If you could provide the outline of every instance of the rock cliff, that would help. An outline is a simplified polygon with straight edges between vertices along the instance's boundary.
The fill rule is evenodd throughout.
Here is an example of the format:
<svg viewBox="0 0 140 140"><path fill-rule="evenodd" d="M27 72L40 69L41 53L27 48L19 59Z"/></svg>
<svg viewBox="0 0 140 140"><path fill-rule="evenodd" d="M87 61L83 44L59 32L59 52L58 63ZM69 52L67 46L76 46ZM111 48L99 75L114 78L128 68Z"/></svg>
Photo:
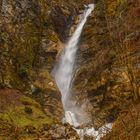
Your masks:
<svg viewBox="0 0 140 140"><path fill-rule="evenodd" d="M81 0L29 0L1 0L0 3L0 89L1 87L0 94L3 104L8 100L15 100L16 104L10 102L7 104L8 108L1 109L0 116L0 121L8 120L3 116L5 110L9 112L10 106L14 104L14 107L10 108L19 114L19 108L15 107L21 104L21 116L25 118L25 120L30 122L30 119L36 120L36 118L28 118L28 115L34 114L34 111L41 112L34 115L34 117L43 117L47 124L54 124L53 122L60 120L63 115L63 110L61 102L61 97L51 74L53 67L57 61L65 43L71 35L77 25L79 16L82 12L84 8L84 4L95 3L96 6L84 28L79 45L79 50L76 64L73 91L74 96L76 96L79 105L86 102L86 107L92 118L93 126L97 128L107 122L116 122L117 118L120 118L120 114L127 111L131 114L127 109L133 106L138 106L140 93L140 63L139 65L140 56L139 52L140 48L140 1L138 0ZM21 123L21 120L15 120L17 125ZM31 123L27 123L27 127L33 124ZM37 119L40 123L43 120ZM66 129L71 129L68 125ZM115 135L111 135L112 140ZM9 117L8 119L9 123L11 121ZM115 127L113 132L117 131ZM4 105L0 104L0 108ZM48 135L52 133L50 128L50 132ZM136 137L140 134L136 133ZM113 140L117 140L116 136ZM45 119L45 114L48 118ZM54 127L57 129L58 125ZM0 127L3 131L5 129ZM36 124L38 129L38 124Z"/></svg>

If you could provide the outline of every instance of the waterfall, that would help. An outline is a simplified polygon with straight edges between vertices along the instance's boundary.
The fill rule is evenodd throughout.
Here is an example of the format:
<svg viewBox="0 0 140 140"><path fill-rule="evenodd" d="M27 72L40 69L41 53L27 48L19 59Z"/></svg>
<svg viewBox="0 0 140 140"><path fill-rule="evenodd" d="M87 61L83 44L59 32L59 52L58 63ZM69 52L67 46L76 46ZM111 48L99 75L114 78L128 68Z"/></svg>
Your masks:
<svg viewBox="0 0 140 140"><path fill-rule="evenodd" d="M79 125L79 124L76 118L76 114L77 115L77 117L79 112L79 116L82 111L81 109L81 112L79 107L78 109L75 105L74 107L74 101L72 101L70 100L71 96L71 90L73 74L74 65L75 63L76 53L78 49L78 44L81 33L84 26L86 22L88 17L91 13L94 8L94 4L89 4L86 8L82 16L81 15L81 20L72 36L69 40L64 49L64 51L60 58L60 60L58 66L55 70L54 75L56 83L62 95L62 99L63 107L66 113L65 118L66 116L66 121L67 121L71 124L75 126ZM86 120L85 118L82 120ZM73 121L72 119L73 117Z"/></svg>
<svg viewBox="0 0 140 140"><path fill-rule="evenodd" d="M86 23L88 17L94 8L94 6L93 4L89 4L86 8L81 18L81 20L72 36L66 45L63 53L60 59L58 66L55 70L54 76L55 78L56 83L62 95L62 101L65 112L68 111L66 114L66 116L69 116L70 114L71 109L73 108L73 109L75 108L76 109L75 105L74 108L72 107L72 102L70 102L71 92L70 92L72 84L73 72L74 65L76 56L76 51L77 53L79 39L83 28L85 23ZM71 122L74 126L75 123L77 126L77 122L74 121L73 123ZM72 117L74 115L73 113Z"/></svg>
<svg viewBox="0 0 140 140"><path fill-rule="evenodd" d="M74 66L76 57L76 53L78 49L78 43L84 26L86 22L89 15L90 15L94 8L94 4L89 4L86 8L82 16L81 15L81 20L72 36L69 40L67 44L66 44L63 52L61 56L58 64L54 71L54 77L57 85L60 91L62 96L62 100L63 106L65 113L65 121L72 125L72 126L76 127L86 123L89 122L89 118L87 116L85 112L82 108L75 105L75 101L70 99L72 94L71 95L72 82L74 70ZM94 127L89 129L85 128L86 129L76 129L76 130L79 135L89 134L90 135L94 135L95 137L95 134L98 135L98 131L95 131ZM82 136L81 137L82 139Z"/></svg>
<svg viewBox="0 0 140 140"><path fill-rule="evenodd" d="M76 54L78 47L78 42L83 28L85 23L86 23L87 19L87 18L90 14L94 8L94 6L95 5L91 4L87 6L89 7L85 9L82 19L74 33L66 45L65 48L64 52L61 57L57 68L55 71L55 75L54 75L56 83L62 95L62 101L64 109L65 110L69 109L68 108L68 105L67 105L69 97L70 97L70 91L72 82L73 74L73 69L75 61Z"/></svg>

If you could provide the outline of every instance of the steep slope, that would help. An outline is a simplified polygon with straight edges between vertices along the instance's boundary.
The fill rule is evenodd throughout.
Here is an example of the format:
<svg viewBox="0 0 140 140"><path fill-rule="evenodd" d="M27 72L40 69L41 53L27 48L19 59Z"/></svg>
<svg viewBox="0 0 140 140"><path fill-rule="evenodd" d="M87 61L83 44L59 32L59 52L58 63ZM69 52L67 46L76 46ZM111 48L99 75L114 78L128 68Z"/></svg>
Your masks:
<svg viewBox="0 0 140 140"><path fill-rule="evenodd" d="M140 22L139 18L140 16L139 12L140 8L139 1L116 1L118 0L110 1L102 1L97 1L96 8L92 16L87 24L86 24L80 44L80 48L78 56L77 65L74 88L73 90L77 97L77 102L82 103L81 104L85 102L85 98L87 101L87 111L90 112L93 119L93 123L97 128L106 122L113 122L120 114L120 112L135 104L139 103L139 95L140 97L139 88L139 81L140 79L139 74L140 70L139 63L140 56L139 55L140 39L139 41L140 33Z"/></svg>
<svg viewBox="0 0 140 140"><path fill-rule="evenodd" d="M87 106L92 115L94 123L98 126L104 122L109 122L113 121L118 115L121 110L127 107L134 101L139 100L139 71L140 73L139 62L140 57L139 55L140 43L139 36L140 38L139 13L139 1L118 1L116 0L112 1L108 0L108 1L101 0L96 3L96 9L89 21L86 25L81 40L80 44L80 48L78 56L78 64L76 72L75 81L74 93L76 93L79 100L89 99L89 102Z"/></svg>
<svg viewBox="0 0 140 140"><path fill-rule="evenodd" d="M69 137L76 137L75 131L71 129L69 125L62 126L60 122L63 114L61 101L61 97L57 88L51 75L51 71L54 65L57 53L59 52L61 45L66 38L69 33L64 33L68 25L67 23L70 19L69 13L63 13L61 6L62 3L50 3L49 1L41 0L36 1L32 0L31 1L25 0L18 1L16 0L2 0L0 3L0 69L0 98L1 100L0 123L5 125L0 126L1 134L0 139L8 138L13 139L20 139L28 137L31 139L42 137L42 138L55 139L59 138L66 135ZM58 26L54 24L55 22L59 23L59 31ZM22 98L25 101L21 101ZM9 102L8 104L5 102Z"/></svg>
<svg viewBox="0 0 140 140"><path fill-rule="evenodd" d="M139 63L140 57L139 53L140 41L139 39L140 35L140 0L81 0L57 0L53 1L49 0L1 0L0 3L0 89L0 97L7 96L6 90L12 89L16 89L16 94L28 98L33 102L37 102L37 104L41 105L41 111L43 112L43 116L46 115L53 120L61 120L63 113L60 94L51 75L53 67L57 61L60 54L65 43L73 32L79 20L79 16L84 8L83 4L96 3L96 7L90 18L85 26L79 45L79 49L75 71L75 80L73 90L73 94L77 99L77 104L81 105L81 104L86 103L86 107L93 120L93 125L97 128L106 122L114 122L119 117L121 112L122 112L132 105L136 106L139 102L140 90L140 75L139 77L140 67ZM3 103L5 105L5 98Z"/></svg>

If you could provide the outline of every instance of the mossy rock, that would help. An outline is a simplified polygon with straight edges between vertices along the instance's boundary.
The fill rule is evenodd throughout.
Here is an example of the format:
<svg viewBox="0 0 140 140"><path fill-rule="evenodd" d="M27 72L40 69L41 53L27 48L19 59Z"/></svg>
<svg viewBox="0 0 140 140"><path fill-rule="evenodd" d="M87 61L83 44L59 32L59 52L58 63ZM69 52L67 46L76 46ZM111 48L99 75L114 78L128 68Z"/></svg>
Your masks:
<svg viewBox="0 0 140 140"><path fill-rule="evenodd" d="M24 78L28 76L28 69L24 67L22 67L19 72L19 76L22 78Z"/></svg>
<svg viewBox="0 0 140 140"><path fill-rule="evenodd" d="M21 127L32 126L36 128L40 128L43 124L53 124L54 122L51 118L47 117L47 116L42 110L42 108L40 104L31 98L26 96L24 96L19 93L15 93L12 91L8 91L8 93L6 93L8 97L8 101L11 97L13 101L12 101L8 104L7 105L5 109L0 112L0 119L4 120L14 125L15 126ZM2 101L7 100L7 98L3 96L2 97ZM12 94L14 94L14 96L18 96L15 100ZM28 111L27 113L27 108L30 109L30 114ZM1 95L3 95L2 93Z"/></svg>

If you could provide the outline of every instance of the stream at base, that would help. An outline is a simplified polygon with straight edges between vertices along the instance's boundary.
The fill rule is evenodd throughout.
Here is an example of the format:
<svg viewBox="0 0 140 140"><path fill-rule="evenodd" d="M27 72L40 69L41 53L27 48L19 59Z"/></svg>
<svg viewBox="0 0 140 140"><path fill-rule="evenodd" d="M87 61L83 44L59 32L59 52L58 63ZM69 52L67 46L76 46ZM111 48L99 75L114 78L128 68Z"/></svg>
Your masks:
<svg viewBox="0 0 140 140"><path fill-rule="evenodd" d="M94 127L86 127L82 129L76 127L79 127L80 125L76 119L75 114L71 113L73 112L68 111L64 113L66 114L65 115L64 122L66 122L73 126L73 129L76 130L76 131L80 138L80 140L84 140L84 136L86 135L92 137L96 140L99 140L104 136L111 131L112 127L112 123L108 123L104 125L97 130L96 131Z"/></svg>

